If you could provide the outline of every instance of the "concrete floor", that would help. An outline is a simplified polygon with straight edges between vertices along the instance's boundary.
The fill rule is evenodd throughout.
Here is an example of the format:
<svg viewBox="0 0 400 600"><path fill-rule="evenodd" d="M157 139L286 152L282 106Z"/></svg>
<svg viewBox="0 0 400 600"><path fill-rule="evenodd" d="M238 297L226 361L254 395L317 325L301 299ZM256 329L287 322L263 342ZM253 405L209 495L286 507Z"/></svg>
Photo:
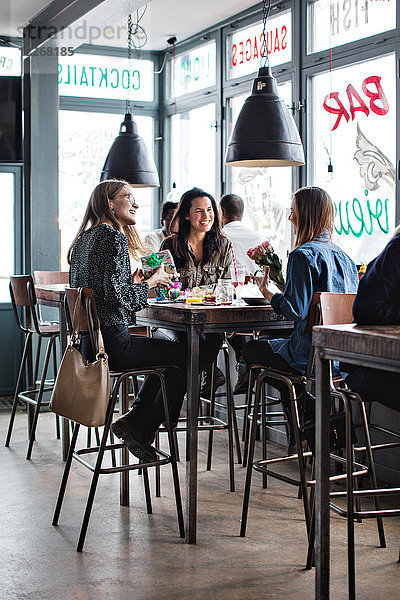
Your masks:
<svg viewBox="0 0 400 600"><path fill-rule="evenodd" d="M89 471L74 463L58 528L52 527L51 522L63 466L60 456L60 443L54 437L54 416L48 412L41 415L32 460L26 462L26 415L18 412L11 448L3 448L9 413L3 410L0 414L0 489L1 517L0 540L0 600L107 600L113 598L120 600L202 600L309 599L314 597L314 571L305 571L306 535L301 502L297 499L295 488L271 479L268 490L261 490L259 474L254 475L246 539L238 537L245 470L236 465L237 492L228 492L228 473L224 432L216 435L214 467L212 473L205 470L205 436L202 436L200 449L198 543L194 546L185 545L178 536L169 465L162 469L162 498L153 498L153 515L146 514L141 478L136 474L131 475L131 507L119 507L119 478L115 475L101 476L83 554L75 551L89 483ZM387 549L378 548L375 522L367 521L356 525L357 547L357 600L398 600L400 596L400 566L397 562L400 540L400 519L386 519ZM332 573L331 598L346 598L346 521L332 514ZM181 484L184 484L185 468L180 463Z"/></svg>

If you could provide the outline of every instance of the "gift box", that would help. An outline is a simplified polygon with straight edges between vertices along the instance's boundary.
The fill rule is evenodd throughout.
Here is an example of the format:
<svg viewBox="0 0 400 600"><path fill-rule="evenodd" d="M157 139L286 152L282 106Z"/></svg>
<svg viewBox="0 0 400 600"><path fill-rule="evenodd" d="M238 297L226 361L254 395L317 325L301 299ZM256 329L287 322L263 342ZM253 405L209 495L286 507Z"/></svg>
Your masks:
<svg viewBox="0 0 400 600"><path fill-rule="evenodd" d="M154 252L141 258L143 273L145 280L149 279L155 272L162 263L165 270L168 274L176 275L177 273L173 258L169 250L161 250L163 251Z"/></svg>

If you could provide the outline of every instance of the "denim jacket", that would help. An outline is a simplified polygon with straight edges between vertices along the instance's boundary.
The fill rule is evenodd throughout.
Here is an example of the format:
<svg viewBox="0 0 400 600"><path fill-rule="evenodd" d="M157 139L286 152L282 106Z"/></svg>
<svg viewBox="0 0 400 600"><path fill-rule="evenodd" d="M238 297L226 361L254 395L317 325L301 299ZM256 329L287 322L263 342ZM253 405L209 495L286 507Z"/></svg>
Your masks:
<svg viewBox="0 0 400 600"><path fill-rule="evenodd" d="M298 247L290 253L287 268L287 282L283 293L276 293L271 300L271 304L275 312L282 315L295 322L294 330L289 339L276 339L268 341L274 352L278 353L294 368L303 373L306 372L311 344L311 337L308 320L310 306L313 293L319 291L324 291L342 293L356 293L358 284L358 278L356 266L350 257L329 239L329 235L327 231L313 240Z"/></svg>

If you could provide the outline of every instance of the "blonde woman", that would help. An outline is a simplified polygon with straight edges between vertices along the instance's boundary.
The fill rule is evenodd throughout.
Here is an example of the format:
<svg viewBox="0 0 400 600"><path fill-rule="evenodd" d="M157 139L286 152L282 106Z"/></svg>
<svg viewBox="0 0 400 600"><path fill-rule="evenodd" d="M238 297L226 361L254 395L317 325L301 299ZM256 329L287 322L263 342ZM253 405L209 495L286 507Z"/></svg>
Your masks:
<svg viewBox="0 0 400 600"><path fill-rule="evenodd" d="M106 180L97 185L90 198L83 221L69 250L68 257L70 264L70 286L75 287L84 287L93 289L102 333L111 368L117 370L127 370L131 368L176 365L181 369L168 369L166 377L168 394L171 405L171 420L177 420L186 388L186 362L184 346L165 340L158 340L130 334L128 326L136 324L136 312L146 307L149 288L171 284L172 276L167 274L161 266L153 276L145 282L140 270L131 271L131 260L137 260L143 254L141 241L135 227L138 205L134 198L132 189L127 182L120 180ZM128 447L136 457L147 461L156 460L156 453L151 445L155 432L164 419L163 405L157 377L148 376L141 388L133 406L128 413L115 421L111 429ZM90 340L84 332L81 336L81 352L88 359L91 354Z"/></svg>
<svg viewBox="0 0 400 600"><path fill-rule="evenodd" d="M294 194L289 216L295 236L295 241L293 249L289 256L287 270L287 282L283 293L276 293L270 287L267 268L263 279L258 282L264 297L269 300L275 312L283 315L295 323L293 332L289 338L281 339L261 339L246 343L243 355L247 364L262 364L281 371L299 374L305 374L311 346L311 337L308 320L311 301L314 292L321 291L344 293L353 293L357 291L358 277L356 266L352 259L332 241L334 222L334 206L327 192L318 187L303 187ZM280 390L284 408L288 406L289 399L286 386L280 384L276 381L270 380L270 384ZM289 453L294 446L293 430L289 440ZM290 411L286 410L288 421L291 422ZM303 390L297 390L298 396Z"/></svg>

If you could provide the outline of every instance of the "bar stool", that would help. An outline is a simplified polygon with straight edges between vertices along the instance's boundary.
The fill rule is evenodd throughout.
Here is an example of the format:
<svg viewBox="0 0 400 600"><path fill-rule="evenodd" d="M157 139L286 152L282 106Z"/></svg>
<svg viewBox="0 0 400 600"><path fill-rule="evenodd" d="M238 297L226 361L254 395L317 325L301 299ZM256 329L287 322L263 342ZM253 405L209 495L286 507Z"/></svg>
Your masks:
<svg viewBox="0 0 400 600"><path fill-rule="evenodd" d="M19 400L25 401L28 409L29 423L29 441L26 458L30 460L35 436L36 427L41 406L48 406L49 401L43 399L44 392L51 391L53 382L46 381L47 371L52 352L54 373L57 373L57 365L55 341L59 335L59 324L41 322L37 312L37 303L32 275L10 276L10 292L13 310L17 326L26 337L14 394L13 405L5 444L7 448L10 443L16 412ZM41 377L38 381L38 374L42 339L48 340ZM35 360L35 367L32 375L32 338L35 333L38 337L38 345ZM33 385L31 389L20 391L21 384L25 369L27 367L29 385ZM18 308L24 308L24 324L20 318ZM29 406L36 406L33 415L29 411ZM59 421L57 416L57 436L59 439Z"/></svg>
<svg viewBox="0 0 400 600"><path fill-rule="evenodd" d="M251 370L255 372L258 368L262 373L256 378L256 388L249 444L245 490L242 513L242 519L240 535L245 536L247 520L251 480L253 469L263 474L263 478L268 475L295 486L299 487L299 496L302 498L307 532L310 536L312 522L311 507L315 482L312 471L310 479L306 478L306 459L312 459L312 451L305 451L302 440L302 424L299 412L298 399L296 392L296 387L305 389L307 382L311 387L314 382L313 374L314 356L314 349L311 347L306 376L298 374L283 372L261 365L253 365ZM265 422L265 408L263 400L263 385L266 380L271 380L283 383L288 391L295 438L296 454L269 459L265 458L253 462L257 425L261 407L261 423ZM321 293L317 292L313 297L311 305L309 319L310 327L321 322L321 314L320 301ZM272 466L283 465L293 460L297 461L299 477L293 477L278 471L273 470ZM368 474L368 468L363 464L354 462L357 476ZM332 398L338 397L334 385L343 379L339 377L335 381L331 377L331 392ZM329 481L338 481L346 478L346 474L339 474L331 477ZM339 463L344 464L345 460L342 456L331 454L332 458ZM311 487L311 496L308 492ZM354 301L354 293L351 300ZM262 484L266 483L265 478Z"/></svg>
<svg viewBox="0 0 400 600"><path fill-rule="evenodd" d="M348 545L348 581L349 599L354 600L356 592L355 585L355 555L354 520L360 521L365 518L377 518L377 523L380 543L380 547L386 547L382 518L400 515L400 508L386 510L381 508L379 501L379 496L400 496L400 488L379 488L376 475L373 456L373 450L393 449L400 446L400 441L378 444L371 444L370 429L376 429L384 432L399 440L399 434L382 428L369 422L367 404L360 395L349 389L344 384L336 391L342 399L346 410L346 491L330 491L330 497L334 500L341 497L347 497L346 510L331 501L330 506L333 511L347 519ZM324 292L320 296L321 325L345 324L353 322L352 308L355 294L339 294ZM364 446L354 448L355 452L362 452L366 454L367 465L370 478L370 489L355 489L354 478L354 454L352 450L351 430L352 416L352 402L359 405L361 416L361 424L363 432ZM315 530L315 521L313 517L310 535L306 568L310 569L313 563ZM360 501L367 497L372 497L374 501L374 510L361 510ZM398 560L400 563L400 552Z"/></svg>
<svg viewBox="0 0 400 600"><path fill-rule="evenodd" d="M108 406L103 432L99 446L92 447L75 450L80 427L80 423L75 423L73 433L61 483L52 523L57 526L69 476L72 460L76 460L92 472L91 484L77 547L78 552L82 551L86 535L98 482L99 476L103 474L121 473L121 479L125 480L126 495L121 495L121 505L128 505L129 501L127 488L129 471L136 470L142 471L146 498L147 511L150 515L152 511L147 468L171 464L180 537L184 538L184 525L178 473L173 436L170 420L169 409L165 380L166 367L155 367L150 369L132 369L128 371L110 371L110 377L115 378ZM156 447L156 452L159 457L156 461L150 462L140 461L134 464L129 464L129 452L123 443L107 444L107 440L113 418L113 414L119 391L122 404L127 404L128 386L128 378L140 376L154 375L159 378L164 405L166 427L168 434L170 452L169 455ZM81 310L80 331L89 331L94 355L98 352L94 342L97 338L96 330L97 316L94 298L92 290L84 289L83 296L85 307L85 314ZM103 466L104 452L109 451L114 452L117 448L122 450L121 464L108 467ZM66 292L70 308L75 306L78 295L78 289L67 288ZM84 457L89 454L94 454L96 458L94 465Z"/></svg>
<svg viewBox="0 0 400 600"><path fill-rule="evenodd" d="M211 470L213 431L227 431L228 435L229 488L231 492L235 492L234 457L234 444L233 439L235 434L236 440L236 446L238 454L238 462L241 462L240 443L239 438L232 390L230 381L229 358L228 347L225 338L221 349L224 353L227 393L226 391L227 403L218 405L227 409L227 419L224 420L216 416L214 411L216 404L215 400L216 394L215 376L216 368L216 362L212 363L211 368L211 390L210 399L199 396L199 404L198 431L209 431L207 459L207 470ZM186 417L180 417L176 426L173 430L175 442L176 453L179 461L179 455L177 438L176 434L187 431L187 424ZM160 496L160 480L157 474L156 481L156 496ZM159 439L158 434L166 431L162 425L158 430L156 439L157 443ZM205 404L207 408L203 410L202 404Z"/></svg>

